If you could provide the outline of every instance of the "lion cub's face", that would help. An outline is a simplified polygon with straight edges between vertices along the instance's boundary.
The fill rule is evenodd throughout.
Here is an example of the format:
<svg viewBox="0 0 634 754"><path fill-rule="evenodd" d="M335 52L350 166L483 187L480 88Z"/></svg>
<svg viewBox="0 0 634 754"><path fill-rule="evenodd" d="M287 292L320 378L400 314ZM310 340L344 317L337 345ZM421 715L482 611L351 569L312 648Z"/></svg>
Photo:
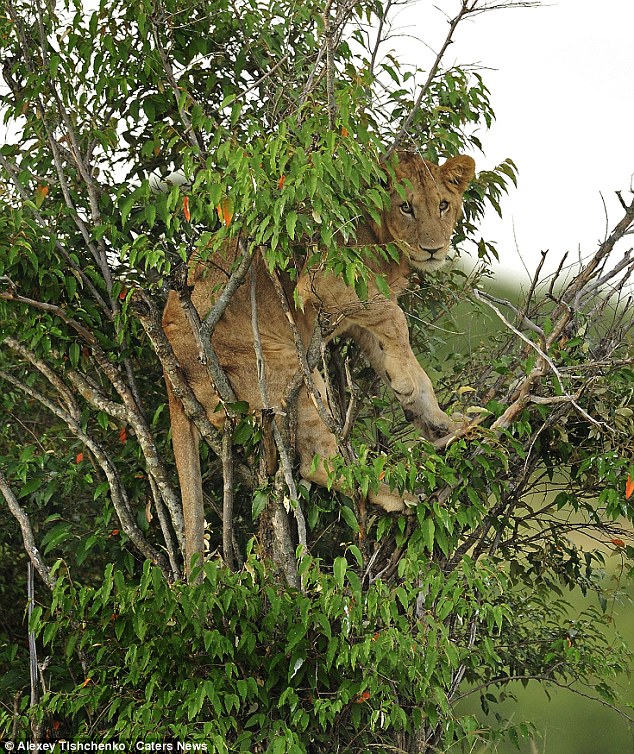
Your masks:
<svg viewBox="0 0 634 754"><path fill-rule="evenodd" d="M407 256L412 266L423 271L430 271L441 266L447 256L454 227L462 209L462 196L475 172L475 161L467 156L460 156L449 159L441 166L431 163L412 153L400 153L395 171L399 183L405 187L406 193L405 199L394 189L391 193L392 208L384 214L384 226L397 244Z"/></svg>

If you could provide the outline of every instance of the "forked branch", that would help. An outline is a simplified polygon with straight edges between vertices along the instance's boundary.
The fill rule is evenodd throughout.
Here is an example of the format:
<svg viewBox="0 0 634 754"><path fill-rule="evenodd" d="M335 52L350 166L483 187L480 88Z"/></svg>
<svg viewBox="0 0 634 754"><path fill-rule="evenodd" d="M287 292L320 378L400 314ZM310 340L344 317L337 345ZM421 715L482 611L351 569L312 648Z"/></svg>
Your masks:
<svg viewBox="0 0 634 754"><path fill-rule="evenodd" d="M449 28L446 36L428 72L427 78L421 87L412 107L402 123L391 145L386 152L386 158L399 148L408 133L417 114L423 105L424 101L437 74L444 56L454 37L455 32L458 26L466 17L478 15L487 11L519 7L533 7L539 5L539 2L506 0L498 2L487 0L462 0L459 11L454 18L449 20Z"/></svg>

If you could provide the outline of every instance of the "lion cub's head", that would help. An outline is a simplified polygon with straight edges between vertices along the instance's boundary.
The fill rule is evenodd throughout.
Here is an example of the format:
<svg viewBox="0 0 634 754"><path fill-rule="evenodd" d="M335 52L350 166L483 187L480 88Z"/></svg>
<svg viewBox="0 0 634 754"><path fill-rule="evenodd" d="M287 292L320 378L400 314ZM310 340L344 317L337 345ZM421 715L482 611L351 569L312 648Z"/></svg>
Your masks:
<svg viewBox="0 0 634 754"><path fill-rule="evenodd" d="M391 208L384 212L380 235L382 243L395 242L407 256L412 266L423 271L429 271L440 267L447 256L454 228L461 211L463 194L475 173L475 161L469 156L459 156L449 159L441 166L431 163L412 153L399 153L395 172L397 180L405 189L405 198L393 187L391 194Z"/></svg>

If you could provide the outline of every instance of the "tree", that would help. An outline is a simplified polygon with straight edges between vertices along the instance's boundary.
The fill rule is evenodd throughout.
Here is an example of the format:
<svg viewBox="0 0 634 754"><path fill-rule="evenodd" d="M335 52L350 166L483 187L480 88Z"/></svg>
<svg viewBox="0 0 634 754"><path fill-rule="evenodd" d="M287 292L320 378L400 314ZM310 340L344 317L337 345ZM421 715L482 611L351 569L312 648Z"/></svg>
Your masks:
<svg viewBox="0 0 634 754"><path fill-rule="evenodd" d="M493 9L533 3L461 0L433 67L420 73L384 51L396 2L321 3L148 0L128 6L103 0L95 11L79 3L8 2L0 26L4 65L3 113L14 134L1 149L0 313L2 404L8 422L1 428L0 479L8 531L22 533L24 554L4 539L1 546L12 569L28 557L48 590L32 605L30 654L18 644L19 616L8 621L4 662L10 663L0 721L5 735L59 736L206 741L211 751L367 751L374 747L424 753L506 732L514 738L529 728L509 723L487 732L454 705L469 692L490 706L512 678L557 685L585 683L611 705L615 700L614 677L628 665L628 649L604 636L606 588L601 581L602 553L572 544L568 535L582 529L611 544L627 564L634 554L620 523L632 519L632 320L625 297L633 259L612 254L616 243L633 229L634 203L623 200L623 216L590 260L542 280L540 265L523 300L496 297L481 287L494 246L477 235L477 222L488 203L497 209L516 168L510 160L479 175L468 194L456 245L475 249L484 266L469 276L457 268L427 280L408 303L416 349L435 355L446 398L478 418L467 434L440 450L419 439L365 369L352 345L336 344L324 358L342 413L356 417L347 460L348 497L305 487L295 478L266 479L260 468L261 425L240 405L223 437L200 420L207 456L211 549L201 584L182 584L182 513L171 460L161 369L175 371L159 323L165 288L181 286L192 256L212 257L224 241L243 231L274 269L292 269L298 254L315 254L361 293L369 272L362 259L339 248L334 231L382 208L381 162L398 146L413 146L432 159L480 148L476 130L493 121L488 91L478 71L442 66L443 54L462 20ZM306 548L291 553L298 584L290 587L271 560L267 540L288 494L308 525ZM497 319L488 344L465 358L425 325L447 320L462 307ZM420 496L415 517L392 517L365 510L362 494L381 480ZM597 606L575 615L563 592L574 587L597 594ZM235 497L230 519L221 509L226 489ZM36 638L47 657L34 668ZM33 691L26 699L29 658ZM19 599L3 581L3 596Z"/></svg>

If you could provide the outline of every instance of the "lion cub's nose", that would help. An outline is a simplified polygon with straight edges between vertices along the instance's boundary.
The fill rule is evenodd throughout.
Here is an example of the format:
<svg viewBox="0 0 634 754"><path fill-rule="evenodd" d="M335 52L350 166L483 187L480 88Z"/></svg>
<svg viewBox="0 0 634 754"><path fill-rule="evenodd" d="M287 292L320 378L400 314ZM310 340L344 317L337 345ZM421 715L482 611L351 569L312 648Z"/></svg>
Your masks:
<svg viewBox="0 0 634 754"><path fill-rule="evenodd" d="M442 251L444 247L433 248L429 248L421 247L423 250L430 254L432 257L437 253Z"/></svg>

